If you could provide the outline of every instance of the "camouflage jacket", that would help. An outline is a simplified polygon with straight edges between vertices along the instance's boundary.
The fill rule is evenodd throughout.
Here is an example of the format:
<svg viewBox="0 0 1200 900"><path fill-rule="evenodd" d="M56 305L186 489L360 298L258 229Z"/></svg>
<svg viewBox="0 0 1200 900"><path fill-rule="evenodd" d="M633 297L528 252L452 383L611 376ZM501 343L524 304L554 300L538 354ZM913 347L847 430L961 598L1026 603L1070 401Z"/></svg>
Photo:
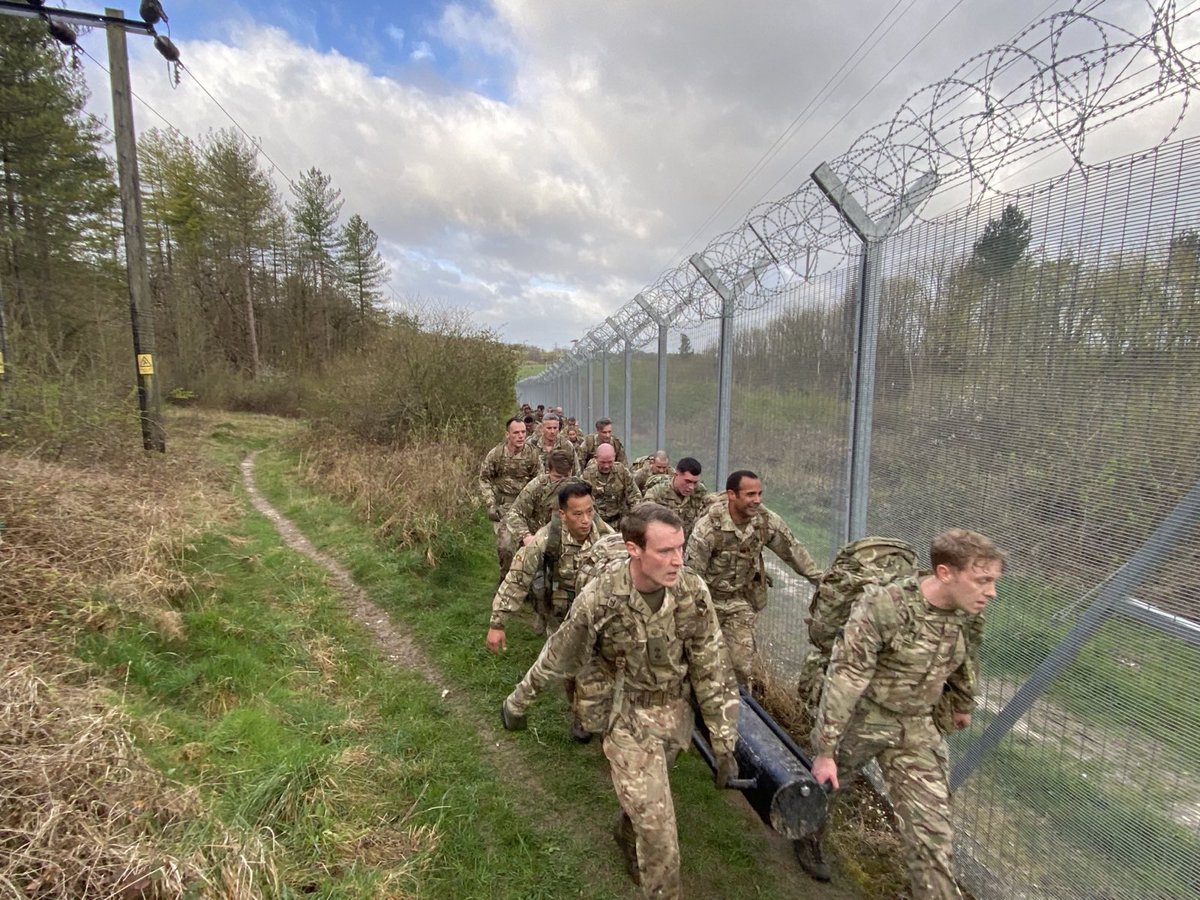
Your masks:
<svg viewBox="0 0 1200 900"><path fill-rule="evenodd" d="M945 691L950 694L953 711L967 713L973 708L975 689L968 634L977 618L961 611L940 609L926 602L916 577L908 577L883 587L868 584L857 601L834 648L817 717L818 755L834 755L860 702L867 703L882 715L896 718L929 716Z"/></svg>
<svg viewBox="0 0 1200 900"><path fill-rule="evenodd" d="M644 494L655 484L668 477L668 473L656 474L654 473L651 465L646 457L646 462L640 466L635 464L632 470L635 483Z"/></svg>
<svg viewBox="0 0 1200 900"><path fill-rule="evenodd" d="M642 494L636 485L628 468L621 463L614 463L612 471L606 475L600 473L595 459L584 468L582 479L592 486L595 507L601 518L611 524L642 500Z"/></svg>
<svg viewBox="0 0 1200 900"><path fill-rule="evenodd" d="M551 539L551 526L547 524L538 530L530 544L519 549L508 572L494 596L489 627L503 629L508 615L519 611L544 565L547 546ZM576 580L580 556L602 537L612 533L612 529L599 519L594 519L591 531L582 542L575 540L567 527L561 527L559 555L546 590L549 594L550 606L559 618L564 617L576 594Z"/></svg>
<svg viewBox="0 0 1200 900"><path fill-rule="evenodd" d="M558 491L570 481L575 480L569 476L556 481L552 480L550 474L541 474L528 483L509 507L504 519L506 527L514 546L518 546L526 535L535 533L549 522L558 508Z"/></svg>
<svg viewBox="0 0 1200 900"><path fill-rule="evenodd" d="M573 462L572 475L578 476L581 471L578 451L566 436L560 432L557 438L555 445L548 447L543 446L542 434L538 434L530 441L540 456L540 472L548 472L548 457L550 452L555 449L567 450L572 456Z"/></svg>
<svg viewBox="0 0 1200 900"><path fill-rule="evenodd" d="M619 717L640 706L657 705L684 698L689 681L717 753L732 752L737 740L738 696L735 680L707 588L695 573L682 569L676 587L667 588L659 612L652 612L632 583L629 563L606 567L580 592L563 623L549 640L526 677L534 693L539 693L555 680L576 677L576 709L585 728L604 734Z"/></svg>
<svg viewBox="0 0 1200 900"><path fill-rule="evenodd" d="M602 442L598 432L589 434L583 439L579 452L581 465L586 466L595 456L597 448ZM610 440L616 452L616 462L624 464L628 462L627 457L621 440L614 434Z"/></svg>
<svg viewBox="0 0 1200 900"><path fill-rule="evenodd" d="M487 453L480 467L478 482L481 496L490 512L495 511L503 513L516 498L524 486L541 472L540 458L537 450L526 443L519 454L509 454L506 442L502 442Z"/></svg>
<svg viewBox="0 0 1200 900"><path fill-rule="evenodd" d="M699 517L704 514L707 508L714 500L702 483L697 484L692 494L686 497L675 491L670 476L663 476L664 480L650 485L644 495L644 500L654 502L667 507L677 513L684 522L685 536L689 537Z"/></svg>
<svg viewBox="0 0 1200 900"><path fill-rule="evenodd" d="M723 603L735 597L746 599L758 611L766 605L768 580L764 565L763 547L771 549L785 564L814 584L820 579L822 573L804 546L798 542L782 518L764 506L756 517L740 529L733 521L726 502L715 502L698 521L688 541L686 563L706 581L719 611L723 608Z"/></svg>

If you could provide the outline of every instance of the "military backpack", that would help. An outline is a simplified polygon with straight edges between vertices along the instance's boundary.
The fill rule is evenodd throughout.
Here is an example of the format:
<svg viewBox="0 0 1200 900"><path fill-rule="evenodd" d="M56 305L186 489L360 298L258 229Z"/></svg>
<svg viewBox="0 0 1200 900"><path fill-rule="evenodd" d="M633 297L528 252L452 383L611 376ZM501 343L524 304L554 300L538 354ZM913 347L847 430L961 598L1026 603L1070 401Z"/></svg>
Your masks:
<svg viewBox="0 0 1200 900"><path fill-rule="evenodd" d="M885 586L903 578L917 575L917 554L910 544L898 539L876 536L870 536L846 544L838 552L816 588L811 601L807 620L810 641L827 659L838 634L849 618L855 600L869 584Z"/></svg>

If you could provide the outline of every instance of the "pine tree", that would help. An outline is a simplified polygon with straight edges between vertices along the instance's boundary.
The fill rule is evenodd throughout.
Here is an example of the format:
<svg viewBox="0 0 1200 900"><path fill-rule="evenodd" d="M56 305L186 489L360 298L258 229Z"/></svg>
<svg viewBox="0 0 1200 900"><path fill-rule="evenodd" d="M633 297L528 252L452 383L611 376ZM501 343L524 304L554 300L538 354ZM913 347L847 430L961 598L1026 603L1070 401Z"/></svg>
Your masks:
<svg viewBox="0 0 1200 900"><path fill-rule="evenodd" d="M342 248L339 259L343 278L358 312L359 327L365 331L371 318L371 314L381 297L381 289L389 277L389 268L378 251L378 236L365 220L355 213L346 224L341 233Z"/></svg>

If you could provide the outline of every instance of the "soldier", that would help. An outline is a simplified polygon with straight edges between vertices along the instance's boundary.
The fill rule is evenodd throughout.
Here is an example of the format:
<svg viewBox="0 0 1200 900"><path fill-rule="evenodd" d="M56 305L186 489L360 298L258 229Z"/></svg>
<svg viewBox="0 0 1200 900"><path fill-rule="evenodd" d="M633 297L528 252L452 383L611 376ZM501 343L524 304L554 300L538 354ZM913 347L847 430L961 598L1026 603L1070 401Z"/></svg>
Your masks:
<svg viewBox="0 0 1200 900"><path fill-rule="evenodd" d="M504 628L508 615L519 610L539 574L548 562L554 563L543 591L550 597L547 633L553 633L564 618L575 596L575 581L580 553L602 536L614 533L604 522L595 517L591 486L583 482L567 481L558 490L558 526L552 521L538 530L531 541L517 552L513 566L494 597L487 641L488 649L495 653L506 648Z"/></svg>
<svg viewBox="0 0 1200 900"><path fill-rule="evenodd" d="M568 615L516 689L502 702L501 713L505 729L526 728L525 713L539 693L555 680L577 676L576 706L585 726L604 735L603 749L621 808L614 833L628 870L647 898L680 898L678 837L667 772L679 752L687 749L695 717L688 698L693 695L707 726L718 761L716 781L719 788L738 775L733 751L737 740L738 694L707 588L696 575L683 567L684 534L680 518L657 504L642 503L622 520L622 534L629 557L606 565L580 592Z"/></svg>
<svg viewBox="0 0 1200 900"><path fill-rule="evenodd" d="M549 522L557 506L557 497L563 481L571 476L573 464L576 460L572 452L565 450L554 450L549 455L549 471L528 482L509 507L504 522L514 551L530 543L538 530Z"/></svg>
<svg viewBox="0 0 1200 900"><path fill-rule="evenodd" d="M543 404L538 404L534 412L534 417L537 422L540 423L542 422L545 414L545 408Z"/></svg>
<svg viewBox="0 0 1200 900"><path fill-rule="evenodd" d="M637 486L644 494L659 478L665 479L670 471L670 459L666 451L660 449L654 453L640 458L634 462L632 468Z"/></svg>
<svg viewBox="0 0 1200 900"><path fill-rule="evenodd" d="M762 482L755 473L738 469L726 481L726 503L715 502L698 521L688 541L687 565L703 578L708 585L738 682L750 685L755 654L755 626L759 612L766 606L769 581L764 565L763 548L769 548L788 566L815 585L823 574L805 547L798 542L783 519L762 504Z"/></svg>
<svg viewBox="0 0 1200 900"><path fill-rule="evenodd" d="M643 500L641 491L637 488L627 467L615 460L615 450L611 445L602 444L598 447L596 455L583 471L582 479L591 485L598 514L610 526L617 527L621 516Z"/></svg>
<svg viewBox="0 0 1200 900"><path fill-rule="evenodd" d="M610 418L602 418L595 422L596 432L586 436L581 449L581 465L586 466L595 455L598 447L604 444L610 444L615 448L617 461L624 464L628 461L622 442L613 434L613 424Z"/></svg>
<svg viewBox="0 0 1200 900"><path fill-rule="evenodd" d="M685 534L689 537L698 518L706 509L710 501L707 489L699 480L702 465L692 457L685 457L680 459L671 478L653 485L646 491L645 500L658 503L672 509L684 522Z"/></svg>
<svg viewBox="0 0 1200 900"><path fill-rule="evenodd" d="M954 699L953 723L959 729L969 727L975 693L966 635L970 622L995 596L1005 557L989 538L969 530L955 529L936 536L931 545L932 574L922 578L911 576L884 585L866 584L834 648L812 736L815 753L811 772L816 780L836 790L870 760L877 759L896 814L909 868L911 896L916 900L961 900L953 874L953 835L949 796L949 755L932 713L947 686ZM829 880L819 835L794 843L798 861L815 879Z"/></svg>
<svg viewBox="0 0 1200 900"><path fill-rule="evenodd" d="M515 550L505 524L505 514L524 486L541 471L540 458L536 450L526 443L526 424L516 416L507 420L505 440L489 451L481 465L479 475L479 488L495 533L501 580L505 577L511 564Z"/></svg>
<svg viewBox="0 0 1200 900"><path fill-rule="evenodd" d="M561 420L557 414L547 413L542 421L540 433L536 435L531 442L541 455L543 470L548 470L548 456L552 450L561 449L569 453L572 461L572 468L571 473L578 476L581 471L577 453L565 435L561 433Z"/></svg>
<svg viewBox="0 0 1200 900"><path fill-rule="evenodd" d="M584 438L581 432L575 425L568 423L565 431L566 437L578 454L579 450Z"/></svg>

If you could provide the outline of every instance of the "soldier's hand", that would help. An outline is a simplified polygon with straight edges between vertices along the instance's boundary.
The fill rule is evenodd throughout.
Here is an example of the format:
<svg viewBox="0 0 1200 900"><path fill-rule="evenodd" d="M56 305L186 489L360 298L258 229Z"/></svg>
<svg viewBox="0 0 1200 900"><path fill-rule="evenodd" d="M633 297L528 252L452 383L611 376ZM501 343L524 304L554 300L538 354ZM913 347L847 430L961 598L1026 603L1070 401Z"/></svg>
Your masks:
<svg viewBox="0 0 1200 900"><path fill-rule="evenodd" d="M502 517L500 511L495 508L490 508L488 511L488 518L493 522L500 522Z"/></svg>
<svg viewBox="0 0 1200 900"><path fill-rule="evenodd" d="M528 534L523 537L521 542L523 546L528 546L534 539L534 534Z"/></svg>
<svg viewBox="0 0 1200 900"><path fill-rule="evenodd" d="M963 730L969 728L972 720L970 713L953 713L953 725L956 730Z"/></svg>
<svg viewBox="0 0 1200 900"><path fill-rule="evenodd" d="M833 757L821 755L814 758L811 771L814 778L822 787L828 785L830 789L836 790L840 787L837 775L837 764Z"/></svg>
<svg viewBox="0 0 1200 900"><path fill-rule="evenodd" d="M506 650L506 637L504 629L500 628L489 628L486 639L487 646L490 652L494 654Z"/></svg>
<svg viewBox="0 0 1200 900"><path fill-rule="evenodd" d="M724 753L716 755L716 764L715 781L717 789L722 789L726 787L731 779L737 779L739 770L737 762L733 753Z"/></svg>

